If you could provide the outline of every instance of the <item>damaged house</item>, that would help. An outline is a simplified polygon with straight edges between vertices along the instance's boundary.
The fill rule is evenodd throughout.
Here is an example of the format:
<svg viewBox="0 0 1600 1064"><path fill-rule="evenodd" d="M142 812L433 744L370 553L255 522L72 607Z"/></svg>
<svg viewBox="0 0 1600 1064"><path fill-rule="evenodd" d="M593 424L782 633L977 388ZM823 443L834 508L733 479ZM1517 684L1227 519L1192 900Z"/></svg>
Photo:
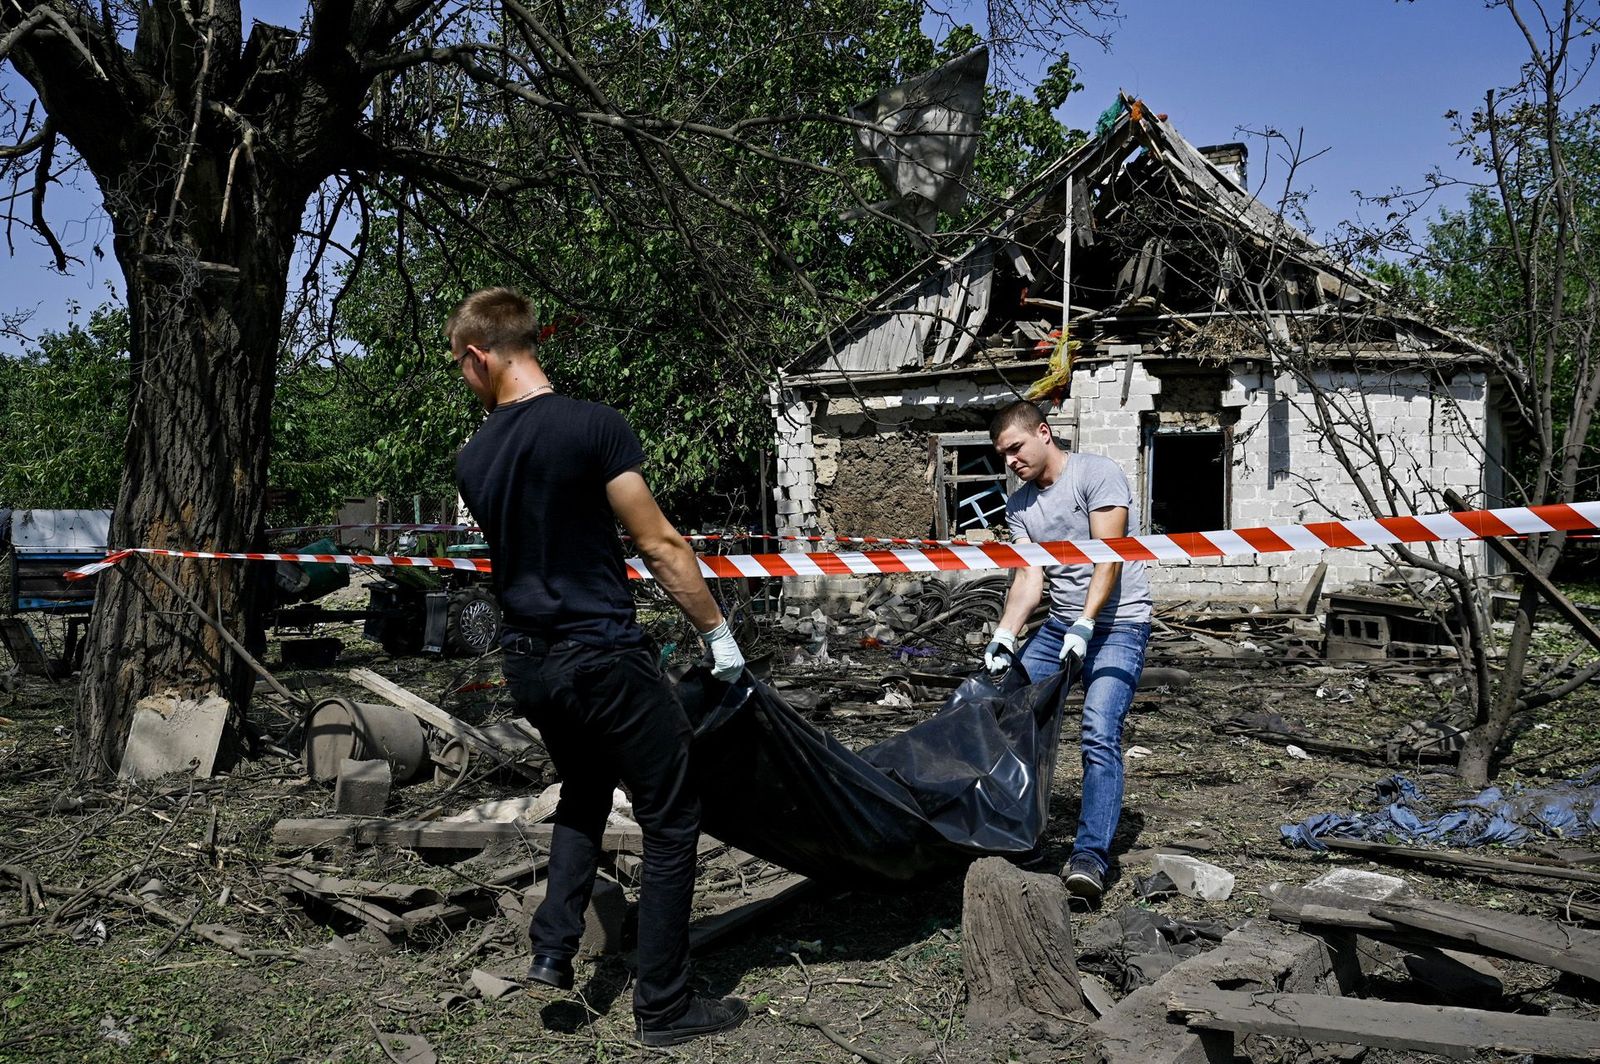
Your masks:
<svg viewBox="0 0 1600 1064"><path fill-rule="evenodd" d="M1120 462L1135 490L1138 534L1204 531L1370 516L1339 453L1361 466L1360 436L1387 461L1390 491L1422 509L1444 510L1444 489L1497 506L1503 431L1486 350L1386 305L1383 286L1338 260L1249 194L1242 144L1197 150L1138 101L1123 97L1116 117L977 226L978 238L957 257L930 257L840 324L782 371L775 390L777 531L781 534L934 536L981 540L1004 532L1004 498L1014 487L985 432L992 411L1021 395L1040 399L1059 440ZM1385 566L1376 550L1221 558L1152 568L1158 592L1170 597L1264 599L1293 594L1325 559L1329 589L1373 579ZM1333 445L1316 413L1319 398L1325 411L1350 411L1345 449Z"/></svg>

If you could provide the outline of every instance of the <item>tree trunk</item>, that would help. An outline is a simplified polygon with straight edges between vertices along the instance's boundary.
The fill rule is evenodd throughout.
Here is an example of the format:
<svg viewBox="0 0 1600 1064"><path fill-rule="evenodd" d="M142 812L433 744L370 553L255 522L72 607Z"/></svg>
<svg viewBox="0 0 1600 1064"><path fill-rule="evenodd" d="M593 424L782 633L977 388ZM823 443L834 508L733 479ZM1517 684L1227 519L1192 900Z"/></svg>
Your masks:
<svg viewBox="0 0 1600 1064"><path fill-rule="evenodd" d="M1064 1020L1084 1007L1075 961L1068 896L1059 876L1023 871L1002 858L983 858L970 865L964 884L962 957L968 988L967 1022L972 1026Z"/></svg>
<svg viewBox="0 0 1600 1064"><path fill-rule="evenodd" d="M238 210L221 246L197 252L185 242L158 240L159 220L144 214L141 225L118 232L117 251L128 283L133 382L123 478L111 528L110 545L235 550L248 546L260 528L270 446L270 413L292 235L303 199L290 208L261 196L250 210ZM249 585L239 563L132 558L101 575L77 710L74 753L79 775L91 778L117 769L136 701L147 694L171 689L187 697L216 691L242 709L252 680L217 636L144 567L162 565L184 590L237 633L243 631ZM197 229L215 228L223 203L214 165L190 176L191 210L213 222Z"/></svg>
<svg viewBox="0 0 1600 1064"><path fill-rule="evenodd" d="M1480 706L1475 725L1461 752L1459 766L1463 781L1470 786L1484 788L1492 777L1498 760L1498 752L1521 696L1533 629L1541 594L1532 581L1523 580L1516 615L1505 661L1492 699L1487 706Z"/></svg>

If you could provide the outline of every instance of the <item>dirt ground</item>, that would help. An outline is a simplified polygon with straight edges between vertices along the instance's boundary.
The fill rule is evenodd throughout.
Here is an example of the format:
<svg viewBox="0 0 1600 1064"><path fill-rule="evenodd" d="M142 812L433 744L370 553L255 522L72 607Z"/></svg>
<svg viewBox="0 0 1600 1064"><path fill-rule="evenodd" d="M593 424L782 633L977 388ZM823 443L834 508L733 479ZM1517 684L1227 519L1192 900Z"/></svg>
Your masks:
<svg viewBox="0 0 1600 1064"><path fill-rule="evenodd" d="M284 896L259 870L298 857L273 851L271 829L280 818L330 815L331 790L306 778L297 760L269 747L207 780L80 786L68 774L74 685L13 676L0 699L0 862L72 894L112 880L128 891L159 879L152 897L180 919L237 931L253 948L283 951L283 959L251 961L112 899L50 895L42 912L29 912L14 879L0 878L0 1061L425 1061L394 1036L421 1036L443 1062L625 1061L657 1057L634 1042L626 961L613 957L579 967L589 1013L569 996L527 988L490 1002L470 990L473 968L520 976L528 946L504 916L423 940L388 941L350 920ZM1174 896L1142 904L1135 883L1145 871L1133 859L1112 881L1101 913L1074 913L1075 932L1126 905L1141 904L1179 918L1237 923L1268 912L1264 889L1272 881L1303 882L1343 865L1400 875L1422 896L1559 919L1600 893L1556 881L1477 874L1430 864L1380 864L1284 847L1278 827L1323 811L1376 809L1375 782L1403 770L1441 804L1470 793L1448 770L1291 757L1282 745L1217 734L1212 726L1244 712L1279 713L1321 740L1380 745L1408 722L1448 714L1454 699L1452 675L1420 669L1265 660L1176 660L1157 639L1150 664L1189 668L1193 684L1142 691L1129 718L1126 807L1114 850L1123 855L1165 844L1188 844L1238 877L1232 897L1220 903ZM696 955L695 977L704 988L747 998L752 1017L740 1030L672 1051L683 1060L748 1062L1081 1060L1086 1016L1050 1029L980 1032L965 1025L959 875L899 895L813 892ZM510 713L496 663L389 657L345 627L343 658L331 669L274 671L316 694L371 698L345 678L344 669L366 665L472 722L493 721ZM929 701L889 710L868 699L885 673L906 669L881 647L849 648L852 665L793 666L795 644L771 629L762 636L790 689L837 692L813 719L851 746L865 745L927 716ZM1567 778L1600 764L1600 695L1589 689L1524 724L1497 783ZM354 878L448 886L481 870L404 850L319 848L301 857L313 871ZM1533 965L1497 961L1506 989L1502 1009L1600 1020L1600 997ZM448 791L432 782L396 790L389 816L423 816L529 792L531 785L489 776ZM1081 773L1068 719L1045 850L1046 867L1059 867L1069 853ZM737 902L741 888L723 855L704 856L699 905L704 912ZM1541 633L1541 654L1554 663L1576 648L1557 621ZM977 654L946 652L917 668L973 668ZM271 735L286 724L259 698L251 716ZM1396 972L1391 996L1437 1002ZM749 865L740 871L751 890L772 871ZM1297 1043L1283 1042L1282 1061L1305 1059ZM1373 1051L1370 1061L1427 1059Z"/></svg>

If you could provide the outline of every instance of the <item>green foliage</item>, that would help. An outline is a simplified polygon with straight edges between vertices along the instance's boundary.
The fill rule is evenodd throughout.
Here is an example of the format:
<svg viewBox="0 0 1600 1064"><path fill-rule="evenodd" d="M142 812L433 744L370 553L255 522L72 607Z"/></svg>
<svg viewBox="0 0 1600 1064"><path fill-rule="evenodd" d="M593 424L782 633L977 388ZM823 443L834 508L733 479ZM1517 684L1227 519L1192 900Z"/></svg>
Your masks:
<svg viewBox="0 0 1600 1064"><path fill-rule="evenodd" d="M1590 108L1565 116L1560 145L1571 180L1572 213L1565 229L1559 223L1553 199L1551 157L1537 114L1517 109L1501 119L1500 135L1510 146L1499 169L1508 197L1484 187L1472 191L1464 210L1443 212L1428 228L1428 241L1419 262L1378 271L1403 296L1436 306L1449 321L1465 327L1500 355L1526 421L1522 426L1536 442L1542 434L1553 442L1558 477L1561 449L1573 418L1585 353L1592 351L1595 309L1589 304L1600 270L1600 110ZM1534 492L1539 481L1540 451L1525 444L1513 450L1514 474ZM1591 458L1581 462L1577 497L1590 498L1600 489L1600 474ZM1591 425L1586 440L1570 439L1566 445L1592 455L1600 451L1600 431ZM1521 245L1525 272L1514 249Z"/></svg>
<svg viewBox="0 0 1600 1064"><path fill-rule="evenodd" d="M723 127L783 115L754 141L773 159L715 140L679 139L669 154L545 115L513 123L506 102L475 98L458 71L434 70L431 95L400 79L388 85L374 119L418 149L544 178L537 190L492 199L425 196L403 177L366 180L371 211L337 316L338 354L301 336L278 369L270 482L299 492L299 505L273 520L323 519L349 494L450 496L455 454L482 414L445 356L442 324L457 300L476 287L510 283L530 293L556 331L540 354L558 389L623 409L646 445L649 478L672 510L687 519L728 517L717 498L752 480L751 466L772 432L766 392L777 368L809 345L818 332L922 259L930 248L920 237L880 219L846 213L886 195L874 173L857 164L850 126L837 121L852 105L981 43L971 28L958 29L937 46L923 33L923 5L915 0L821 0L810 4L757 6L735 20L708 4L570 5L575 56L632 113ZM9 429L0 439L0 503L41 506L111 505L120 469L128 380L126 313L108 306L23 359L0 363L0 406ZM1052 114L1079 85L1065 56L1054 65L1032 98L990 87L968 211L946 223L957 233L1069 148L1075 137ZM671 187L671 167L738 210Z"/></svg>
<svg viewBox="0 0 1600 1064"><path fill-rule="evenodd" d="M749 141L768 155L685 133L659 143L541 116L513 123L489 101L441 108L397 90L382 106L394 128L418 131L417 149L480 160L484 168L541 178L535 191L491 198L424 199L402 178L381 184L382 213L369 224L338 325L361 353L339 359L338 378L352 391L383 381L388 389L366 393L376 409L372 467L447 484L454 452L474 424L474 399L443 367L441 325L457 299L477 287L504 283L524 289L559 330L540 356L559 390L623 409L645 443L651 485L682 515L712 493L743 481L773 428L766 393L777 368L808 346L819 332L927 255L927 244L903 227L848 211L885 198L875 174L857 164L849 125L814 116L843 117L851 106L976 44L971 31L954 33L938 47L922 32L923 5L913 0L822 0L807 5L758 5L729 20L723 8L691 3L587 8L567 40L578 61L629 113L722 128L760 121ZM991 88L969 217L987 210L1066 149L1072 136L1051 113L1078 85L1063 58L1032 99ZM463 100L462 87L440 83L438 98Z"/></svg>
<svg viewBox="0 0 1600 1064"><path fill-rule="evenodd" d="M100 508L114 505L120 479L127 418L130 365L127 315L123 308L107 305L93 312L84 326L75 321L63 332L50 332L40 338L37 348L15 358L0 359L0 505L21 508Z"/></svg>

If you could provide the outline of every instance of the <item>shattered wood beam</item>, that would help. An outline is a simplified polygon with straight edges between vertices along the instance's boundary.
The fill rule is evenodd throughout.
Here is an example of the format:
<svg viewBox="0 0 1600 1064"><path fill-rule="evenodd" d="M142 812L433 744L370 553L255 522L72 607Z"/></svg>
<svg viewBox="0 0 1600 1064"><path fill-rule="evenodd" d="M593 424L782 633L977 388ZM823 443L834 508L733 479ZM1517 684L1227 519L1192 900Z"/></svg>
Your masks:
<svg viewBox="0 0 1600 1064"><path fill-rule="evenodd" d="M333 818L280 820L273 828L274 846L285 849L308 847L340 842L414 849L444 848L481 849L500 841L524 841L548 851L554 826L548 823L541 824ZM623 827L608 826L603 835L601 845L606 852L640 854L644 851L642 830L636 824Z"/></svg>
<svg viewBox="0 0 1600 1064"><path fill-rule="evenodd" d="M528 778L542 782L542 772L523 763L485 733L382 676L366 668L354 668L348 674L351 680L410 713L427 724Z"/></svg>
<svg viewBox="0 0 1600 1064"><path fill-rule="evenodd" d="M808 878L791 874L756 887L750 898L728 909L693 921L688 929L691 950L701 950L815 889L816 882Z"/></svg>
<svg viewBox="0 0 1600 1064"><path fill-rule="evenodd" d="M1600 933L1571 927L1528 915L1485 910L1441 901L1424 901L1395 898L1373 907L1371 915L1398 925L1424 931L1500 955L1536 963L1600 982Z"/></svg>
<svg viewBox="0 0 1600 1064"><path fill-rule="evenodd" d="M1190 1027L1292 1039L1302 1042L1329 1042L1467 1056L1484 1049L1583 1060L1600 1059L1600 1023L1544 1016L1530 1016L1454 1007L1397 1003L1320 994L1260 993L1197 988L1170 993L1168 1003L1172 1011L1187 1014Z"/></svg>
<svg viewBox="0 0 1600 1064"><path fill-rule="evenodd" d="M1270 916L1284 922L1347 930L1409 948L1469 950L1537 964L1600 982L1600 933L1567 926L1537 917L1475 908L1436 900L1396 897L1382 901L1370 901L1326 891L1313 891L1285 885L1274 891Z"/></svg>

